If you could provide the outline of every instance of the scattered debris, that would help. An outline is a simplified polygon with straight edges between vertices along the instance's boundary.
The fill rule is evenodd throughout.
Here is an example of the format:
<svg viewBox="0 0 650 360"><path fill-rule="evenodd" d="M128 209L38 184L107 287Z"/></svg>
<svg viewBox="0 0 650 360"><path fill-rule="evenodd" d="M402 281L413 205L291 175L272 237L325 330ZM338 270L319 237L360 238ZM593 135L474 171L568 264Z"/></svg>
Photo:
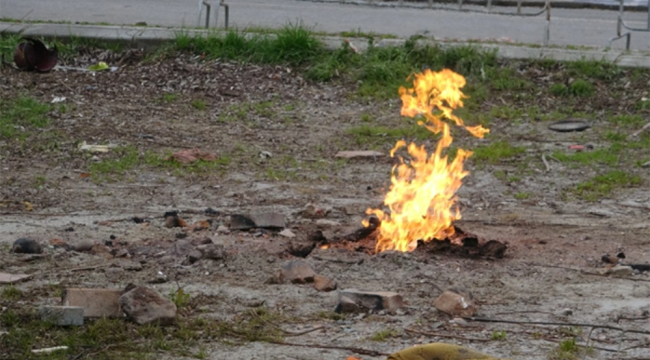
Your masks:
<svg viewBox="0 0 650 360"><path fill-rule="evenodd" d="M222 260L226 258L226 255L224 246L219 244L205 244L197 246L197 249L202 252L203 258L207 259L216 260Z"/></svg>
<svg viewBox="0 0 650 360"><path fill-rule="evenodd" d="M384 153L382 153L377 151L373 151L369 150L371 151L339 151L335 156L339 158L346 158L348 159L360 157L373 157L384 156Z"/></svg>
<svg viewBox="0 0 650 360"><path fill-rule="evenodd" d="M338 313L353 313L358 311L359 310L359 306L351 299L345 296L340 296L339 298L339 302L337 306L334 311Z"/></svg>
<svg viewBox="0 0 650 360"><path fill-rule="evenodd" d="M244 215L234 214L230 216L230 225L229 225L231 230L248 230L256 227L255 222L249 217Z"/></svg>
<svg viewBox="0 0 650 360"><path fill-rule="evenodd" d="M316 275L316 273L312 267L306 262L302 260L290 260L281 265L281 280L288 281L299 284L308 283L313 282Z"/></svg>
<svg viewBox="0 0 650 360"><path fill-rule="evenodd" d="M87 252L91 250L92 250L95 245L94 241L88 240L84 240L72 246L72 249L79 252Z"/></svg>
<svg viewBox="0 0 650 360"><path fill-rule="evenodd" d="M165 223L164 221L164 226L168 228L181 227L186 227L187 223L182 219L178 216L178 212L174 211L169 211L171 212L166 212L164 215Z"/></svg>
<svg viewBox="0 0 650 360"><path fill-rule="evenodd" d="M447 290L442 293L434 302L434 306L440 311L455 317L468 317L472 316L478 311L476 306L470 297L463 294L459 294L453 291Z"/></svg>
<svg viewBox="0 0 650 360"><path fill-rule="evenodd" d="M650 128L650 122L643 126L643 127L632 134L632 137L636 137L644 131L649 128Z"/></svg>
<svg viewBox="0 0 650 360"><path fill-rule="evenodd" d="M266 228L277 229L284 228L286 224L285 218L283 214L272 212L267 213L263 213L251 214L250 218L254 223L256 228Z"/></svg>
<svg viewBox="0 0 650 360"><path fill-rule="evenodd" d="M622 260L626 258L625 254L622 252L618 252L615 257L609 254L606 254L601 257L601 260L606 263L613 264L617 264L621 262Z"/></svg>
<svg viewBox="0 0 650 360"><path fill-rule="evenodd" d="M319 207L311 203L310 203L305 206L301 212L302 217L312 219L317 219L326 217L331 210L331 209Z"/></svg>
<svg viewBox="0 0 650 360"><path fill-rule="evenodd" d="M40 254L43 250L40 244L36 240L28 238L19 238L12 244L11 252L17 253L32 254Z"/></svg>
<svg viewBox="0 0 650 360"><path fill-rule="evenodd" d="M101 71L109 69L109 66L103 61L96 64L91 65L87 67L88 70L94 72Z"/></svg>
<svg viewBox="0 0 650 360"><path fill-rule="evenodd" d="M30 351L34 354L50 354L56 351L65 350L69 349L68 348L68 346L57 346L55 347L54 347L39 349L32 350Z"/></svg>
<svg viewBox="0 0 650 360"><path fill-rule="evenodd" d="M84 308L77 306L44 306L39 309L39 315L41 320L50 322L56 325L63 326L80 326L84 324Z"/></svg>
<svg viewBox="0 0 650 360"><path fill-rule="evenodd" d="M633 272L633 268L629 266L620 265L616 265L616 266L609 268L599 269L599 273L603 275L611 275L615 277L624 277L631 276Z"/></svg>
<svg viewBox="0 0 650 360"><path fill-rule="evenodd" d="M453 360L472 359L497 360L497 358L478 352L468 348L456 345L443 343L430 343L432 344L414 346L400 351L390 355L387 360L427 360L438 359Z"/></svg>
<svg viewBox="0 0 650 360"><path fill-rule="evenodd" d="M88 318L109 317L123 317L118 300L122 293L120 289L67 288L63 291L62 300L62 305L80 307L84 308L84 317Z"/></svg>
<svg viewBox="0 0 650 360"><path fill-rule="evenodd" d="M77 147L81 151L87 151L91 153L107 153L111 150L110 149L115 147L118 146L113 144L109 145L97 145L89 144L88 145L86 141L84 141Z"/></svg>
<svg viewBox="0 0 650 360"><path fill-rule="evenodd" d="M314 276L313 280L314 288L319 291L326 292L332 291L337 289L337 285L336 281L330 279L324 276L318 274Z"/></svg>
<svg viewBox="0 0 650 360"><path fill-rule="evenodd" d="M58 50L56 46L52 49L48 49L40 40L28 38L24 38L24 41L18 44L14 52L14 62L19 69L29 71L35 70L39 72L47 72L54 68L58 60Z"/></svg>
<svg viewBox="0 0 650 360"><path fill-rule="evenodd" d="M206 152L196 148L194 149L189 149L181 150L171 155L170 159L177 161L183 164L189 164L200 160L205 161L215 161L219 158L214 154Z"/></svg>
<svg viewBox="0 0 650 360"><path fill-rule="evenodd" d="M348 289L339 291L339 303L334 312L343 312L344 307L352 307L347 304L341 304L341 299L346 298L350 300L357 305L359 309L374 310L385 310L391 312L395 311L403 306L403 301L402 296L397 293L391 292L374 292L362 291L355 289Z"/></svg>
<svg viewBox="0 0 650 360"><path fill-rule="evenodd" d="M559 132L572 132L576 131L579 132L591 128L591 124L584 120L580 119L567 119L565 120L558 121L549 125L548 128L551 130Z"/></svg>
<svg viewBox="0 0 650 360"><path fill-rule="evenodd" d="M625 264L625 265L630 267L634 270L641 272L650 271L650 264Z"/></svg>
<svg viewBox="0 0 650 360"><path fill-rule="evenodd" d="M119 297L119 304L127 317L139 325L154 324L167 325L172 324L175 320L177 308L175 304L170 300L165 298L155 291L146 287L141 286L137 286L129 290Z"/></svg>
<svg viewBox="0 0 650 360"><path fill-rule="evenodd" d="M289 229L285 229L278 233L279 235L288 238L294 238L297 236Z"/></svg>
<svg viewBox="0 0 650 360"><path fill-rule="evenodd" d="M12 274L0 272L0 284L14 284L31 278L34 275L20 274Z"/></svg>
<svg viewBox="0 0 650 360"><path fill-rule="evenodd" d="M579 152L584 150L585 148L585 146L581 145L570 145L569 148L571 150L575 150Z"/></svg>
<svg viewBox="0 0 650 360"><path fill-rule="evenodd" d="M61 97L55 96L51 102L53 104L64 102L66 101L66 97Z"/></svg>

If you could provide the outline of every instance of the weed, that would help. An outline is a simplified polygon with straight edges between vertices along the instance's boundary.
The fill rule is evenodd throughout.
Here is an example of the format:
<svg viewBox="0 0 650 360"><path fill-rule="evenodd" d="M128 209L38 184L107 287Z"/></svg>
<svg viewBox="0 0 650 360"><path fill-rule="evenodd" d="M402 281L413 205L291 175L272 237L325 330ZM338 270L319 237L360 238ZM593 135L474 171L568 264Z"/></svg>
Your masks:
<svg viewBox="0 0 650 360"><path fill-rule="evenodd" d="M579 97L590 97L594 95L595 91L594 87L591 83L581 79L578 79L571 83L569 90L572 95Z"/></svg>
<svg viewBox="0 0 650 360"><path fill-rule="evenodd" d="M639 175L633 175L621 170L613 170L604 174L598 175L587 181L578 184L572 191L579 197L587 201L596 201L611 194L614 189L622 187L630 187L639 185L643 182Z"/></svg>
<svg viewBox="0 0 650 360"><path fill-rule="evenodd" d="M205 110L207 106L206 102L202 100L194 100L191 102L191 106L198 110Z"/></svg>
<svg viewBox="0 0 650 360"><path fill-rule="evenodd" d="M5 286L2 288L2 292L0 294L0 298L11 301L16 300L21 298L23 294L21 290L12 285L8 285L10 286Z"/></svg>
<svg viewBox="0 0 650 360"><path fill-rule="evenodd" d="M574 337L564 340L559 343L558 347L551 352L550 357L551 360L577 360L581 352L580 347L576 343L576 341Z"/></svg>
<svg viewBox="0 0 650 360"><path fill-rule="evenodd" d="M570 76L591 78L601 80L610 80L619 75L621 71L619 67L612 63L607 61L584 60L583 60L566 63L567 73Z"/></svg>
<svg viewBox="0 0 650 360"><path fill-rule="evenodd" d="M392 329L388 329L380 331L379 331L371 336L369 340L373 341L382 342L386 341L388 338L395 337L399 335L399 331Z"/></svg>
<svg viewBox="0 0 650 360"><path fill-rule="evenodd" d="M49 121L45 115L50 109L49 105L43 104L33 98L26 96L20 96L15 99L0 100L0 138L10 138L17 137L23 141L27 136L29 127L42 128L48 125Z"/></svg>
<svg viewBox="0 0 650 360"><path fill-rule="evenodd" d="M611 122L616 125L626 127L635 127L643 124L645 121L642 116L638 115L618 115L610 118Z"/></svg>
<svg viewBox="0 0 650 360"><path fill-rule="evenodd" d="M178 98L178 94L172 93L167 93L163 95L163 101L168 104L173 102Z"/></svg>
<svg viewBox="0 0 650 360"><path fill-rule="evenodd" d="M476 148L472 157L476 163L481 164L486 163L491 164L495 164L502 161L502 160L510 158L523 154L526 150L522 147L515 147L505 141L496 141L488 145L480 146Z"/></svg>
<svg viewBox="0 0 650 360"><path fill-rule="evenodd" d="M526 192L518 192L518 193L514 195L515 199L519 200L523 200L527 199L531 197L531 194Z"/></svg>
<svg viewBox="0 0 650 360"><path fill-rule="evenodd" d="M504 330L500 331L493 331L492 336L492 340L499 340L497 341L505 340L507 336L507 335L506 331L502 331Z"/></svg>
<svg viewBox="0 0 650 360"><path fill-rule="evenodd" d="M175 304L178 309L181 309L188 305L192 296L188 293L185 293L183 289L184 288L179 287L176 291L170 291L170 297L171 301Z"/></svg>
<svg viewBox="0 0 650 360"><path fill-rule="evenodd" d="M569 94L569 90L567 86L563 84L559 83L555 83L550 86L549 91L551 94L557 97L561 97L565 96Z"/></svg>

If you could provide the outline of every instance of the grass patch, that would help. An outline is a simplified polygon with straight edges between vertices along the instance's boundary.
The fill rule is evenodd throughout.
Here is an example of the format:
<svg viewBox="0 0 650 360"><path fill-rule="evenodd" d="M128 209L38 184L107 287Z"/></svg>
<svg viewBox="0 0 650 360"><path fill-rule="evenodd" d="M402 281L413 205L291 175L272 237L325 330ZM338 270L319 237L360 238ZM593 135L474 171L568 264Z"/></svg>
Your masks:
<svg viewBox="0 0 650 360"><path fill-rule="evenodd" d="M49 105L41 103L37 100L28 96L20 96L15 99L0 100L0 138L17 138L23 140L29 135L30 128L41 128L45 127L49 124L49 120L46 115L50 109Z"/></svg>
<svg viewBox="0 0 650 360"><path fill-rule="evenodd" d="M573 189L573 193L581 199L592 202L608 196L617 188L637 186L641 184L642 180L640 176L630 174L627 172L619 170L613 170L604 174L598 175L587 181L580 183Z"/></svg>
<svg viewBox="0 0 650 360"><path fill-rule="evenodd" d="M516 147L505 141L495 141L490 144L477 147L474 151L472 158L476 164L496 164L506 159L509 159L525 153L525 149L522 147Z"/></svg>
<svg viewBox="0 0 650 360"><path fill-rule="evenodd" d="M580 79L574 81L568 86L560 83L556 83L550 86L549 91L552 95L558 97L562 97L571 95L577 97L589 97L593 96L595 92L595 88L590 82Z"/></svg>
<svg viewBox="0 0 650 360"><path fill-rule="evenodd" d="M207 105L205 101L201 100L194 100L191 102L191 106L196 109L201 111L206 109Z"/></svg>
<svg viewBox="0 0 650 360"><path fill-rule="evenodd" d="M0 298L4 300L14 301L20 299L23 295L22 291L17 288L13 285L9 285L7 286L3 286L0 294Z"/></svg>
<svg viewBox="0 0 650 360"><path fill-rule="evenodd" d="M398 331L394 329L388 329L377 332L370 337L369 336L369 340L379 342L383 342L390 338L395 337L399 335Z"/></svg>

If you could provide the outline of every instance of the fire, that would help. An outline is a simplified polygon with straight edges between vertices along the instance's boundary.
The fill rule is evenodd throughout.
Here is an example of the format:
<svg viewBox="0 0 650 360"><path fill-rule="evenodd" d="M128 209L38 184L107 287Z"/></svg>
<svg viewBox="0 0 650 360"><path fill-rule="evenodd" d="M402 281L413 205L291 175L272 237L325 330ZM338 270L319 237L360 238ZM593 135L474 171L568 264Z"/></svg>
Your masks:
<svg viewBox="0 0 650 360"><path fill-rule="evenodd" d="M385 195L384 204L391 210L386 212L379 209L368 209L365 213L376 215L381 221L378 234L376 252L388 250L411 251L415 249L418 240L444 239L454 233L452 223L462 217L456 205L457 199L455 194L462 184L462 179L470 173L463 169L463 162L472 155L471 151L459 149L455 158L449 163L446 151L453 141L448 123L443 118L464 128L474 136L481 138L490 131L480 126L466 126L462 119L452 113L454 109L463 106L463 99L467 97L459 90L466 84L465 77L446 69L439 72L427 71L414 75L413 88L408 89L401 87L399 91L403 105L400 113L405 116L422 118L417 124L425 127L433 133L442 133L433 154L429 155L425 147L399 140L391 152L391 157L395 157L398 149L405 147L410 157L408 161L397 154L400 164L393 166L390 191Z"/></svg>

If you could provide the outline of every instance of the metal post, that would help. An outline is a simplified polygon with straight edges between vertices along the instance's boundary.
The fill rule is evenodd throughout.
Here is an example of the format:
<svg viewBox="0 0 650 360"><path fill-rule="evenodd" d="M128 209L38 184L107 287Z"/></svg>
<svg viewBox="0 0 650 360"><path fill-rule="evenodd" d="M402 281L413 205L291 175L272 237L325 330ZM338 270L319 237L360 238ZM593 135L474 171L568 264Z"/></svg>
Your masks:
<svg viewBox="0 0 650 360"><path fill-rule="evenodd" d="M433 0L428 0L428 4L429 8L433 8Z"/></svg>
<svg viewBox="0 0 650 360"><path fill-rule="evenodd" d="M521 10L522 0L518 0L517 5L517 14L519 15L521 14Z"/></svg>
<svg viewBox="0 0 650 360"><path fill-rule="evenodd" d="M491 12L492 8L492 0L488 0L487 3L488 12Z"/></svg>
<svg viewBox="0 0 650 360"><path fill-rule="evenodd" d="M459 10L462 10L463 2L463 0L459 0Z"/></svg>
<svg viewBox="0 0 650 360"><path fill-rule="evenodd" d="M203 1L203 5L206 6L206 15L205 26L207 30L209 27L209 23L211 8L210 4L205 1Z"/></svg>
<svg viewBox="0 0 650 360"><path fill-rule="evenodd" d="M404 6L404 0L399 0L398 6L400 7L400 8Z"/></svg>
<svg viewBox="0 0 650 360"><path fill-rule="evenodd" d="M221 0L215 11L215 27L218 27L218 19L219 9L220 7L224 7L225 19L225 29L228 29L229 25L229 5L225 3L225 0Z"/></svg>
<svg viewBox="0 0 650 360"><path fill-rule="evenodd" d="M550 33L551 13L551 7L550 0L546 0L547 20L547 22L544 37L544 45L548 47L550 40Z"/></svg>
<svg viewBox="0 0 650 360"><path fill-rule="evenodd" d="M201 18L203 6L203 0L199 0L198 5L198 14L197 23L197 27L199 27L201 22Z"/></svg>

